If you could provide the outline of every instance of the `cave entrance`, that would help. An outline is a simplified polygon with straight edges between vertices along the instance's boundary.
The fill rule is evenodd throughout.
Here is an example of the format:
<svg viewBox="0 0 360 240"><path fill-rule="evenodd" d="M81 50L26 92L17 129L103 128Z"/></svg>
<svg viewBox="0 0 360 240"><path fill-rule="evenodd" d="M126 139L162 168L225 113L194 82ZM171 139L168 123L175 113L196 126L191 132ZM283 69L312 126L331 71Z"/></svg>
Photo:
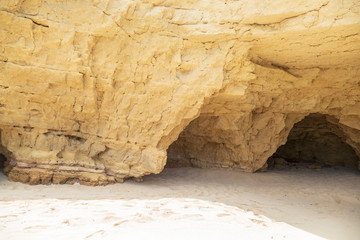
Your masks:
<svg viewBox="0 0 360 240"><path fill-rule="evenodd" d="M0 171L1 173L4 167L6 159L7 160L5 156L4 155L0 153Z"/></svg>
<svg viewBox="0 0 360 240"><path fill-rule="evenodd" d="M352 147L346 143L346 137L342 130L336 122L336 118L331 121L332 117L321 114L310 114L301 121L295 124L290 132L285 145L280 146L274 154L267 162L269 168L283 168L287 166L292 166L305 165L309 168L318 168L334 166L342 166L350 168L357 168L359 159Z"/></svg>
<svg viewBox="0 0 360 240"><path fill-rule="evenodd" d="M7 157L5 156L7 152L8 152L6 148L4 147L3 146L1 142L1 135L2 133L0 128L0 174L3 174L4 173L5 163L7 161Z"/></svg>
<svg viewBox="0 0 360 240"><path fill-rule="evenodd" d="M166 167L189 167L212 168L238 168L245 171L252 172L266 169L287 167L305 165L310 168L318 168L334 166L340 166L357 169L360 158L352 147L348 134L348 127L340 124L338 120L332 116L316 113L310 114L300 121L299 115L264 113L259 118L255 115L251 117L245 116L236 118L231 115L212 116L206 115L201 115L187 126L179 136L177 140L170 145L167 151L168 158ZM287 138L287 142L276 150L275 145L272 150L266 146L278 144L284 129L276 127L283 122L285 126L288 119L290 123L294 118L298 121L292 128ZM261 161L265 162L268 157L267 164L261 169ZM263 128L260 132L255 127L259 125ZM256 122L257 118L263 121L259 123ZM274 151L277 151L271 156Z"/></svg>

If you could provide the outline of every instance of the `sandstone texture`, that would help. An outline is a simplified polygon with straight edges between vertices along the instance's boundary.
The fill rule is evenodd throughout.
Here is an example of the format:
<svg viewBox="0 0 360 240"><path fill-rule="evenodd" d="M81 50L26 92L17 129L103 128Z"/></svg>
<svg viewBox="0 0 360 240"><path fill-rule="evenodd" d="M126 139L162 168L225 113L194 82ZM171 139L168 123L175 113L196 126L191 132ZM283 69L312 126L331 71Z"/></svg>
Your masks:
<svg viewBox="0 0 360 240"><path fill-rule="evenodd" d="M7 159L4 170L10 180L34 184L78 182L93 185L121 182L125 179L160 172L168 161L187 165L203 167L228 167L253 172L263 167L266 162L286 140L294 125L311 114L316 114L312 129L320 124L329 130L321 131L319 138L330 132L340 138L342 145L330 144L340 152L344 143L354 154L351 165L358 165L360 153L360 2L356 0L266 1L260 0L185 1L171 0L114 0L70 1L12 0L0 2L0 151ZM340 159L331 159L329 163L338 163Z"/></svg>

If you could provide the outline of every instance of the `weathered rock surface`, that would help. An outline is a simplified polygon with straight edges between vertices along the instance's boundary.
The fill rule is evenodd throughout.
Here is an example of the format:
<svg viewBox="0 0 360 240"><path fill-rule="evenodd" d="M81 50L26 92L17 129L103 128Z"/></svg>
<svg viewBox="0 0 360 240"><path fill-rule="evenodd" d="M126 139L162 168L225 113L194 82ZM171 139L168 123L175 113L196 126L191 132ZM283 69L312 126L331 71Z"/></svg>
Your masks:
<svg viewBox="0 0 360 240"><path fill-rule="evenodd" d="M122 181L126 178L158 173L163 169L168 155L170 160L190 161L201 167L214 166L239 168L251 172L259 170L280 145L284 144L293 125L311 113L319 113L330 117L341 132L345 142L360 156L360 2L356 0L280 1L177 1L173 0L83 1L66 1L14 0L0 2L0 108L1 152L8 158L5 169L10 180L32 183L70 183L77 181L83 184L103 184Z"/></svg>

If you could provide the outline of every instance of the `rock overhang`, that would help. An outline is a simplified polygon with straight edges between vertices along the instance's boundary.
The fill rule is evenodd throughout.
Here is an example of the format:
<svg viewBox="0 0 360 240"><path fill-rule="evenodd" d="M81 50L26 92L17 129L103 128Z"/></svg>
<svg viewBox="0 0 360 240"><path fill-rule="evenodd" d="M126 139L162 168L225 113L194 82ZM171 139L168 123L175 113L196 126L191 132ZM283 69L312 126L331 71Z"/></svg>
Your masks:
<svg viewBox="0 0 360 240"><path fill-rule="evenodd" d="M290 2L278 1L267 4L261 1L146 1L119 1L76 3L25 1L13 4L5 2L0 5L0 17L2 32L0 62L0 122L2 151L8 158L7 174L11 180L34 183L63 183L76 181L92 185L119 182L126 178L160 172L165 165L167 148L182 134L195 133L198 141L191 144L202 157L214 159L221 165L227 163L251 172L258 170L286 139L293 125L310 113L328 114L339 120L350 144L359 156L360 152L359 126L360 78L360 20L357 0L341 2L337 1L317 1L305 4L301 1ZM198 146L207 146L205 150Z"/></svg>

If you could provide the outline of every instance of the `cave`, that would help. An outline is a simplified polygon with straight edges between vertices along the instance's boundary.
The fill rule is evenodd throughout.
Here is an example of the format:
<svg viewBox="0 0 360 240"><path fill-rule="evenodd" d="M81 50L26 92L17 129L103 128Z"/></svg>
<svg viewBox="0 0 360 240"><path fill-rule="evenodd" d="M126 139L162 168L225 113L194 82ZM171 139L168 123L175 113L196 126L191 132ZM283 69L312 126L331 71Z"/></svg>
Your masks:
<svg viewBox="0 0 360 240"><path fill-rule="evenodd" d="M277 167L306 165L320 168L334 166L342 166L355 169L358 167L359 157L351 145L351 140L347 135L351 129L339 123L338 119L329 115L316 113L306 115L302 114L292 114L268 112L254 113L249 116L222 115L218 116L201 115L187 126L176 141L171 144L167 151L168 157L166 167L187 167L240 169L249 172L260 171Z"/></svg>
<svg viewBox="0 0 360 240"><path fill-rule="evenodd" d="M269 159L267 163L270 168L278 166L279 167L286 165L296 166L300 164L304 164L311 167L317 168L335 166L341 166L351 168L357 168L359 159L354 150L346 141L346 136L341 128L337 123L336 119L330 116L321 114L310 114L302 120L294 125L289 134L286 143L278 148L276 152Z"/></svg>
<svg viewBox="0 0 360 240"><path fill-rule="evenodd" d="M7 160L7 156L6 158L7 152L9 156L9 151L7 151L7 150L2 144L1 139L1 135L2 133L0 128L0 174L2 174L5 167L5 163Z"/></svg>
<svg viewBox="0 0 360 240"><path fill-rule="evenodd" d="M0 152L0 173L4 167L5 161L6 161L6 157L2 154Z"/></svg>

